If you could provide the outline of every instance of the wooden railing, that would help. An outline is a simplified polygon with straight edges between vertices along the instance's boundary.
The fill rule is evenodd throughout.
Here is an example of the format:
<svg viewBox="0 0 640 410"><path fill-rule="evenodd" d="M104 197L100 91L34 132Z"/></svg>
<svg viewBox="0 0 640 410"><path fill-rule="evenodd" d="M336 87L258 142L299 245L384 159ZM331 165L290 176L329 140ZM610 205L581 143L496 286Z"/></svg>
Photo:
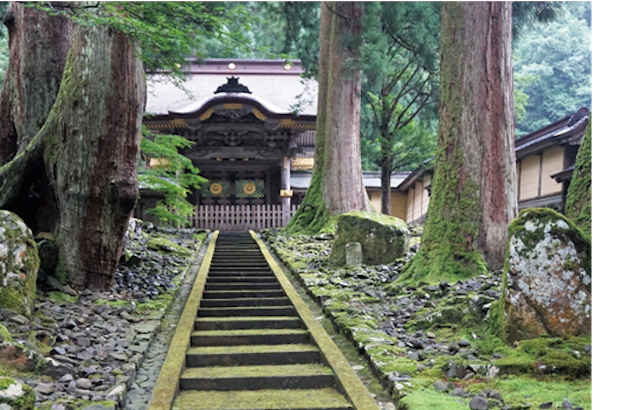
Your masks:
<svg viewBox="0 0 640 410"><path fill-rule="evenodd" d="M298 207L297 205L293 205L289 208L285 208L281 205L200 205L195 207L195 213L190 219L191 226L195 228L215 230L260 230L268 228L283 227L287 224L295 213Z"/></svg>

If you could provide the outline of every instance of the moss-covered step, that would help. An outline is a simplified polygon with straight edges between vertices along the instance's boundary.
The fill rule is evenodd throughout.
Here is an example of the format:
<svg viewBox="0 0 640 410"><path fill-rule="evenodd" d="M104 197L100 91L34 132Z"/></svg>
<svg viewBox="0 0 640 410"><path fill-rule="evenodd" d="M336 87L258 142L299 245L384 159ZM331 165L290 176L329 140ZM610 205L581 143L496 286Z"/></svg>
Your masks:
<svg viewBox="0 0 640 410"><path fill-rule="evenodd" d="M229 270L217 271L209 272L208 278L236 277L265 277L272 278L274 277L273 273L269 270L265 269L266 270L241 271L243 270Z"/></svg>
<svg viewBox="0 0 640 410"><path fill-rule="evenodd" d="M276 297L286 296L282 290L226 290L224 291L205 291L203 294L203 299L221 299L244 298Z"/></svg>
<svg viewBox="0 0 640 410"><path fill-rule="evenodd" d="M319 364L296 364L292 365L215 367L201 368L192 368L186 369L181 378L180 386L182 390L200 390L204 391L211 390L221 391L238 390L292 389L316 389L333 387L335 381L333 373L329 368Z"/></svg>
<svg viewBox="0 0 640 410"><path fill-rule="evenodd" d="M279 283L277 282L274 283L254 282L227 283L225 279L209 279L205 286L205 290L209 291L224 290L276 290L281 288Z"/></svg>
<svg viewBox="0 0 640 410"><path fill-rule="evenodd" d="M228 256L239 256L243 257L254 256L260 256L260 249L253 249L231 248L226 249L219 249L213 258Z"/></svg>
<svg viewBox="0 0 640 410"><path fill-rule="evenodd" d="M227 283L237 283L235 282L244 283L250 283L254 282L265 283L278 283L276 278L272 275L268 276L230 276L218 277L214 276L207 279L207 283L218 283L222 282Z"/></svg>
<svg viewBox="0 0 640 410"><path fill-rule="evenodd" d="M302 320L298 317L284 316L286 317L245 317L223 318L212 317L206 318L198 318L195 322L195 330L226 330L249 329L271 329L298 328L302 328Z"/></svg>
<svg viewBox="0 0 640 410"><path fill-rule="evenodd" d="M198 346L228 346L256 344L260 344L264 345L271 344L301 344L310 342L309 331L302 329L242 329L238 330L223 330L193 331L191 338L191 345L195 347Z"/></svg>
<svg viewBox="0 0 640 410"><path fill-rule="evenodd" d="M186 361L187 367L229 366L250 365L274 365L319 363L321 359L320 352L318 348L309 344L287 344L285 345L256 345L222 346L191 347L187 352Z"/></svg>
<svg viewBox="0 0 640 410"><path fill-rule="evenodd" d="M241 265L243 266L237 265L220 265L212 266L209 271L210 273L227 272L263 272L268 271L268 267L264 265L257 266L253 265Z"/></svg>
<svg viewBox="0 0 640 410"><path fill-rule="evenodd" d="M287 297L265 297L263 298L246 298L224 299L202 299L200 305L202 307L228 307L251 306L285 306L291 303Z"/></svg>
<svg viewBox="0 0 640 410"><path fill-rule="evenodd" d="M277 410L351 410L352 406L343 396L334 389L320 389L264 390L250 391L224 391L220 392L204 391L182 391L175 400L172 410L252 410L256 409Z"/></svg>
<svg viewBox="0 0 640 410"><path fill-rule="evenodd" d="M222 265L223 266L247 266L258 265L262 266L266 265L264 258L254 257L244 255L232 256L226 256L222 258L213 258L212 265L214 267Z"/></svg>
<svg viewBox="0 0 640 410"><path fill-rule="evenodd" d="M243 253L238 252L236 253L225 253L213 256L213 261L237 262L241 262L245 263L248 261L260 261L264 260L261 254L257 252L253 252Z"/></svg>
<svg viewBox="0 0 640 410"><path fill-rule="evenodd" d="M238 307L208 308L200 308L198 312L198 317L217 317L254 316L296 316L296 311L294 307L290 305L291 306L260 306Z"/></svg>

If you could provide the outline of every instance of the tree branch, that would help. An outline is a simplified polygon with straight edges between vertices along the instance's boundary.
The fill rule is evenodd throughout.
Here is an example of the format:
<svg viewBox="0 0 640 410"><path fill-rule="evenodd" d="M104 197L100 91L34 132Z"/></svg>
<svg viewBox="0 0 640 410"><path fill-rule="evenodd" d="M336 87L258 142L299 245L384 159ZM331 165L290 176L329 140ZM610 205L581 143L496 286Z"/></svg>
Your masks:
<svg viewBox="0 0 640 410"><path fill-rule="evenodd" d="M348 17L342 15L338 13L326 4L325 3L325 7L332 13L350 23L352 19Z"/></svg>

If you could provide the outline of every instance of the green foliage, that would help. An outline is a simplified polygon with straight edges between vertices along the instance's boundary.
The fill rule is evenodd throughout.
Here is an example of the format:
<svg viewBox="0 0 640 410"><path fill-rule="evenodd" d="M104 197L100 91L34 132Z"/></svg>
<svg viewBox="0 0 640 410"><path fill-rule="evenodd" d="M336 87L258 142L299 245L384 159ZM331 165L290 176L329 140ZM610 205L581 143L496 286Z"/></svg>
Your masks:
<svg viewBox="0 0 640 410"><path fill-rule="evenodd" d="M180 136L163 134L152 135L143 127L143 138L141 142L141 151L143 156L149 160L154 159L159 162L155 167L140 167L138 171L138 179L142 187L145 187L161 194L163 197L154 208L148 209L147 213L153 216L162 224L177 226L186 225L194 210L194 206L188 202L186 197L191 187L199 188L206 179L198 175L199 170L194 167L190 159L179 153L179 149L191 146L192 142Z"/></svg>
<svg viewBox="0 0 640 410"><path fill-rule="evenodd" d="M435 146L434 124L436 119L438 82L439 18L439 7L438 3L422 2L366 2L363 20L362 65L362 97L361 137L363 169L380 169L389 173L395 170L415 168L434 152Z"/></svg>
<svg viewBox="0 0 640 410"><path fill-rule="evenodd" d="M517 93L522 93L529 96L524 105L526 112L517 120L517 137L534 131L569 114L582 106L591 107L591 48L590 3L586 2L569 3L565 4L566 10L554 21L546 23L534 23L523 29L521 36L514 49L514 76Z"/></svg>
<svg viewBox="0 0 640 410"><path fill-rule="evenodd" d="M27 3L27 6L36 7L51 14L64 14L76 23L86 25L104 25L121 32L137 41L139 46L139 56L148 71L162 70L169 73L173 78L184 79L182 67L186 59L196 55L198 40L203 37L214 38L225 44L233 44L236 48L246 43L241 30L233 31L228 29L233 21L243 21L248 18L243 5L239 3L222 7L220 3L208 2L173 2L120 1L116 2L70 3L59 2Z"/></svg>

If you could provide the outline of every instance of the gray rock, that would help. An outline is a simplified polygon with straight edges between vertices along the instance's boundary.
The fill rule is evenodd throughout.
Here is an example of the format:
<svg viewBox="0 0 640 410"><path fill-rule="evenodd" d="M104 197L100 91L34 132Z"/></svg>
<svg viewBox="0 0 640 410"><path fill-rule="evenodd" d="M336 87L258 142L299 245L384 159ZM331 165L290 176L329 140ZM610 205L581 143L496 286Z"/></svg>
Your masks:
<svg viewBox="0 0 640 410"><path fill-rule="evenodd" d="M445 374L447 378L459 378L461 379L465 377L467 373L466 366L462 365L459 365L451 363Z"/></svg>
<svg viewBox="0 0 640 410"><path fill-rule="evenodd" d="M51 384L43 383L39 383L34 387L34 391L39 394L45 395L49 395L53 393L55 390L54 386Z"/></svg>
<svg viewBox="0 0 640 410"><path fill-rule="evenodd" d="M511 286L506 289L504 311L496 314L505 314L505 329L508 342L538 337L545 333L560 336L591 335L591 241L570 221L562 215L550 209L535 208L522 211L519 217L511 223L515 229L510 229L513 233L508 240L508 259L504 265L509 275Z"/></svg>
<svg viewBox="0 0 640 410"><path fill-rule="evenodd" d="M433 383L433 388L437 391L444 392L448 392L449 390L447 386L443 381L439 380L437 380L437 381Z"/></svg>
<svg viewBox="0 0 640 410"><path fill-rule="evenodd" d="M22 220L14 213L4 210L0 210L0 289L3 295L0 306L18 314L30 317L33 312L36 293L36 285L40 263L36 244L32 236L32 232Z"/></svg>
<svg viewBox="0 0 640 410"><path fill-rule="evenodd" d="M78 410L116 410L117 408L115 404L93 404L82 407Z"/></svg>
<svg viewBox="0 0 640 410"><path fill-rule="evenodd" d="M451 392L452 396L461 397L468 397L468 393L463 389L459 388L454 388L453 392L452 393Z"/></svg>
<svg viewBox="0 0 640 410"><path fill-rule="evenodd" d="M40 373L47 376L51 377L54 379L58 379L66 375L71 375L72 378L76 375L76 370L74 366L70 364L66 363L50 358L45 358L41 366Z"/></svg>
<svg viewBox="0 0 640 410"><path fill-rule="evenodd" d="M351 242L346 244L345 245L345 250L346 266L350 267L362 265L362 245L358 242Z"/></svg>
<svg viewBox="0 0 640 410"><path fill-rule="evenodd" d="M362 252L362 263L369 265L387 264L403 256L408 249L409 233L406 223L401 219L374 213L354 211L343 214L338 217L335 239L333 243L329 260L333 265L342 266L346 263L345 244L356 242L361 244Z"/></svg>
<svg viewBox="0 0 640 410"><path fill-rule="evenodd" d="M92 381L86 378L78 378L80 379L76 380L76 384L77 388L85 390L87 390L91 389L92 385Z"/></svg>
<svg viewBox="0 0 640 410"><path fill-rule="evenodd" d="M78 337L76 340L76 344L81 347L90 347L91 345L91 339L88 337Z"/></svg>
<svg viewBox="0 0 640 410"><path fill-rule="evenodd" d="M487 410L489 409L489 405L488 401L484 397L477 395L470 400L469 406L471 410Z"/></svg>
<svg viewBox="0 0 640 410"><path fill-rule="evenodd" d="M539 407L541 409L547 409L552 407L553 403L554 402L548 401L547 402L543 402Z"/></svg>

